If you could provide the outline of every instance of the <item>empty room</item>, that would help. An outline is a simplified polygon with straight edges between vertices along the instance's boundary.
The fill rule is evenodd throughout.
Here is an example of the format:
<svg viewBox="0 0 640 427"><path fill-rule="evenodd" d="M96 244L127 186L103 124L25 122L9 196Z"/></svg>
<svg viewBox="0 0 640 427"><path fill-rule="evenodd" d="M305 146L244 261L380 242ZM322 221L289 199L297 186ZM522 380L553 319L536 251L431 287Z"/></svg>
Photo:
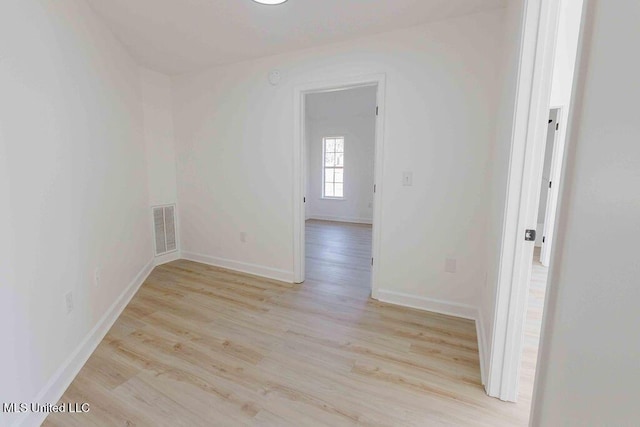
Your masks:
<svg viewBox="0 0 640 427"><path fill-rule="evenodd" d="M0 334L0 426L625 426L638 424L640 292L637 242L640 237L639 59L632 49L640 39L640 4L634 1L554 0L3 0L0 4Z"/></svg>

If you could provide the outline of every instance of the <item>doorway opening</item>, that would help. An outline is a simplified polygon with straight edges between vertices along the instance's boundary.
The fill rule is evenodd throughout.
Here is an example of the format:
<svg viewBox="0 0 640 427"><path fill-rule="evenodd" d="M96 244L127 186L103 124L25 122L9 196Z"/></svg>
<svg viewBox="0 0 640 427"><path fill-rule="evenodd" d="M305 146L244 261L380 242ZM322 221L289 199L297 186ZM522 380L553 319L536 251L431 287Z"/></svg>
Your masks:
<svg viewBox="0 0 640 427"><path fill-rule="evenodd" d="M340 80L333 82L308 84L295 88L294 199L294 273L296 284L308 280L333 291L352 292L367 297L375 293L375 262L380 225L377 220L380 216L381 198L383 123L382 119L385 75L381 74Z"/></svg>
<svg viewBox="0 0 640 427"><path fill-rule="evenodd" d="M304 136L305 166L305 280L323 288L330 287L333 294L361 294L366 298L370 295L371 272L371 254L374 188L374 157L376 122L377 86L362 86L347 89L305 94L305 132Z"/></svg>
<svg viewBox="0 0 640 427"><path fill-rule="evenodd" d="M533 393L549 267L553 268L552 254L556 209L562 183L562 168L567 130L571 110L575 65L577 60L582 22L583 0L529 0L525 5L520 64L521 79L518 85L518 95L523 100L514 117L514 134L519 133L525 137L512 140L511 166L508 177L509 190L507 196L495 310L495 316L487 390L489 395L508 401L531 403Z"/></svg>
<svg viewBox="0 0 640 427"><path fill-rule="evenodd" d="M561 140L561 126L566 126L562 119L563 107L550 108L549 114L541 177L539 202L538 203L537 232L531 264L531 271L528 289L521 364L519 394L523 401L531 402L537 365L537 359L541 333L543 312L547 289L552 238L546 236L552 236L555 222L558 192L554 190L554 183L557 188L562 172L562 160L565 140Z"/></svg>

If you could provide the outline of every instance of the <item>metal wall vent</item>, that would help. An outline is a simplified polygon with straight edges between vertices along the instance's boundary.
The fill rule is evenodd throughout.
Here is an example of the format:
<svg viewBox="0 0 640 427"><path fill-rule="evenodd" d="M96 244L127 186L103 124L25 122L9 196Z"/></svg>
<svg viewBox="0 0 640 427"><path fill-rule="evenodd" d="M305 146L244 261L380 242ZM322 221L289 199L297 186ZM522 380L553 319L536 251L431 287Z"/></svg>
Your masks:
<svg viewBox="0 0 640 427"><path fill-rule="evenodd" d="M153 218L155 241L155 255L157 256L176 251L177 250L175 222L175 205L169 205L165 206L153 207Z"/></svg>

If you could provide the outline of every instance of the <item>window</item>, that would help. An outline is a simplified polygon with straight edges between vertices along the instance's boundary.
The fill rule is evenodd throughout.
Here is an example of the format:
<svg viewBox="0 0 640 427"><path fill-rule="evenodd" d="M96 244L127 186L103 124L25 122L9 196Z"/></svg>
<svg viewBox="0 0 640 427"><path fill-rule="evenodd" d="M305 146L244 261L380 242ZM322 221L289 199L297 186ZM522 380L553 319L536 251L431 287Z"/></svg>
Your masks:
<svg viewBox="0 0 640 427"><path fill-rule="evenodd" d="M329 137L323 139L323 198L344 198L344 137Z"/></svg>

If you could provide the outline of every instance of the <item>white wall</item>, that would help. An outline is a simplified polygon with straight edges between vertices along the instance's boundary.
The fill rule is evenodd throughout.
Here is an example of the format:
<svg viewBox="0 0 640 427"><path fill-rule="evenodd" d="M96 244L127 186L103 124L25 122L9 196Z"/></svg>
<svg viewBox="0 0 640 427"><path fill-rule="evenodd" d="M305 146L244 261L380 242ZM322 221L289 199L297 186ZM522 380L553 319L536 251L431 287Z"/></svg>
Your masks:
<svg viewBox="0 0 640 427"><path fill-rule="evenodd" d="M500 74L501 90L499 113L497 119L496 135L492 149L492 158L491 177L489 182L490 192L489 200L490 204L487 225L488 232L486 241L487 247L484 252L487 256L487 273L479 300L479 314L481 326L479 340L484 346L486 352L480 360L484 362L483 371L488 374L491 355L491 347L495 319L496 297L499 272L499 264L504 226L508 176L514 127L514 117L517 99L518 76L521 47L524 0L510 1L506 13L504 49L502 73Z"/></svg>
<svg viewBox="0 0 640 427"><path fill-rule="evenodd" d="M143 103L144 131L147 160L149 195L149 202L151 206L176 203L177 199L176 166L175 162L174 133L171 90L171 81L169 77L160 73L142 68L140 72Z"/></svg>
<svg viewBox="0 0 640 427"><path fill-rule="evenodd" d="M31 402L39 395L46 395L49 387L99 320L152 259L142 114L138 68L83 1L6 0L2 2L0 22L0 212L2 229L0 271L0 324L2 336L0 402ZM64 293L72 290L75 310L67 316ZM94 270L101 268L100 286L94 286ZM5 425L16 419L3 413L0 424Z"/></svg>
<svg viewBox="0 0 640 427"><path fill-rule="evenodd" d="M171 79L167 76L157 72L141 68L140 74L144 127L144 132L149 198L149 213L152 206L175 204L178 211L177 194L176 158L174 143L174 132L172 102ZM179 251L156 257L156 265L180 258ZM179 250L179 229L177 238Z"/></svg>
<svg viewBox="0 0 640 427"><path fill-rule="evenodd" d="M378 286L387 296L409 295L409 303L474 313L486 270L486 237L488 182L502 62L504 10L496 10L309 50L231 65L174 78L174 105L183 255L291 280L293 273L293 202L292 198L293 88L299 84L381 72L386 73L385 158L383 166L381 232ZM269 86L266 76L271 69L280 69L284 78L279 86ZM457 273L444 273L445 258L457 258ZM413 187L402 187L402 171L413 171ZM240 241L240 232L247 232L246 242Z"/></svg>
<svg viewBox="0 0 640 427"><path fill-rule="evenodd" d="M307 163L307 198L306 209L308 218L367 223L371 223L373 215L372 205L373 201L376 91L376 87L366 87L349 90L306 95L307 133L306 143ZM323 138L330 136L345 136L344 199L338 200L322 199Z"/></svg>
<svg viewBox="0 0 640 427"><path fill-rule="evenodd" d="M638 244L640 237L640 152L640 111L637 101L640 97L640 85L636 84L640 69L640 58L629 50L633 40L640 40L640 3L627 1L597 1L587 1L594 8L588 19L594 24L587 32L584 59L578 71L580 78L575 105L575 117L571 122L563 195L546 307L532 426L565 425L569 426L636 425L640 416L637 398L640 393L640 372L638 365L640 342L638 338L640 287L640 266Z"/></svg>

